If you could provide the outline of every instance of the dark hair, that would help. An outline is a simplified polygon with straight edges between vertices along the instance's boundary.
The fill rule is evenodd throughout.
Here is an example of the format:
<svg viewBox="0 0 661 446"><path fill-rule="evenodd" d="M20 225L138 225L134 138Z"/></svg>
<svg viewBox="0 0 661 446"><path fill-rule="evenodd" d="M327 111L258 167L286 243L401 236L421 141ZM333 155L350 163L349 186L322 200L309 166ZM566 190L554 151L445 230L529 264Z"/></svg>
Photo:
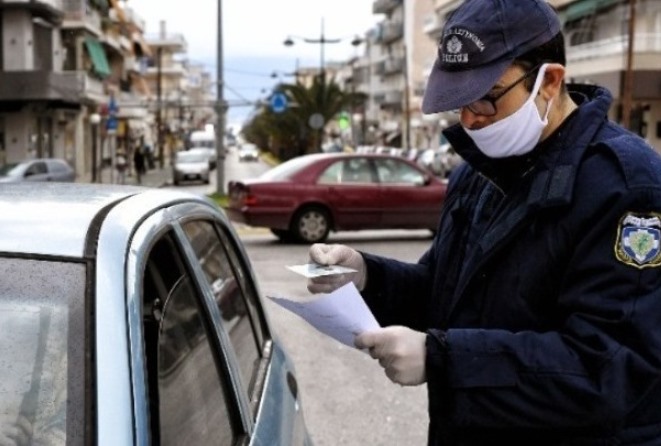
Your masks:
<svg viewBox="0 0 661 446"><path fill-rule="evenodd" d="M564 36L562 32L559 32L549 41L531 50L514 60L513 64L520 66L527 71L544 63L557 63L566 66L566 58ZM532 90L536 76L536 72L525 80L525 87L530 91ZM563 91L564 89L564 81L563 83Z"/></svg>

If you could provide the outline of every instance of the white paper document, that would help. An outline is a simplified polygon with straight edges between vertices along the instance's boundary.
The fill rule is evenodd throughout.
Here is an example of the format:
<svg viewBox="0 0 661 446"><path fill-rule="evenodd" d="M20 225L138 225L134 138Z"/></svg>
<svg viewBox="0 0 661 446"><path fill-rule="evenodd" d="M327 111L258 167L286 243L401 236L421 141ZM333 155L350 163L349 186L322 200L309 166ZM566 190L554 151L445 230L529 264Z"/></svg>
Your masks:
<svg viewBox="0 0 661 446"><path fill-rule="evenodd" d="M360 295L352 281L329 294L321 294L316 300L303 302L290 300L282 297L267 296L273 301L288 310L300 316L318 330L346 345L354 348L354 337L362 332L376 329L380 327L378 323Z"/></svg>
<svg viewBox="0 0 661 446"><path fill-rule="evenodd" d="M307 264L287 266L288 269L304 276L304 277L311 278L329 275L342 274L356 272L355 269L337 265L324 265L313 263L309 263Z"/></svg>

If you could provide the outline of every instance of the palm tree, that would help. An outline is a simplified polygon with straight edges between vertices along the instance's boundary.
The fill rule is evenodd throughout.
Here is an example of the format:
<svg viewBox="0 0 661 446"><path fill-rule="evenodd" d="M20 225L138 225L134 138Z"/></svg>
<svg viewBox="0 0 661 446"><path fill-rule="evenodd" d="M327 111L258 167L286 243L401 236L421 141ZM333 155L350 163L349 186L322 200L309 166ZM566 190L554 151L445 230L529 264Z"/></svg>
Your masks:
<svg viewBox="0 0 661 446"><path fill-rule="evenodd" d="M275 113L264 106L242 130L247 139L273 152L282 159L286 159L296 156L319 151L324 128L312 129L309 124L310 117L318 113L326 124L339 114L362 104L367 99L364 93L343 92L333 78L327 82L324 76L315 76L311 85L306 86L299 82L292 84L280 84L274 89L286 95L289 107L283 113Z"/></svg>

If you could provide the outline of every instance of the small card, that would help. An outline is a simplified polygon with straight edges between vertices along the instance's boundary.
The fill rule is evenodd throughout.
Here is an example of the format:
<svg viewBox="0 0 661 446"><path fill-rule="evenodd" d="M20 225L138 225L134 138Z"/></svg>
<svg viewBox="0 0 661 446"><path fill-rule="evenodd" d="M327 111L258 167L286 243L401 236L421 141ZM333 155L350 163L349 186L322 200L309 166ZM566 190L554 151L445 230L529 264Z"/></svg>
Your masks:
<svg viewBox="0 0 661 446"><path fill-rule="evenodd" d="M355 269L337 265L324 265L313 263L307 263L309 264L287 266L288 269L309 278L331 275L342 274L356 272Z"/></svg>

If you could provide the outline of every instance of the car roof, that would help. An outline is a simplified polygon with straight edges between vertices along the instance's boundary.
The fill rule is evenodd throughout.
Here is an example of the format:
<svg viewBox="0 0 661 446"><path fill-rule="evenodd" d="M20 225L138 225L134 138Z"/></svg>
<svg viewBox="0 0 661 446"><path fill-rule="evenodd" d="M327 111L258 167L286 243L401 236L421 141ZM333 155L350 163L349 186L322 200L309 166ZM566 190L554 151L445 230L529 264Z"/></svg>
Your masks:
<svg viewBox="0 0 661 446"><path fill-rule="evenodd" d="M86 241L88 232L98 230L109 209L121 202L139 196L148 201L145 210L162 207L186 197L190 198L196 196L187 193L142 187L94 184L70 183L21 183L3 185L0 189L0 252L62 256L82 258L85 256ZM123 225L132 225L144 218L144 214L135 213L124 218Z"/></svg>

